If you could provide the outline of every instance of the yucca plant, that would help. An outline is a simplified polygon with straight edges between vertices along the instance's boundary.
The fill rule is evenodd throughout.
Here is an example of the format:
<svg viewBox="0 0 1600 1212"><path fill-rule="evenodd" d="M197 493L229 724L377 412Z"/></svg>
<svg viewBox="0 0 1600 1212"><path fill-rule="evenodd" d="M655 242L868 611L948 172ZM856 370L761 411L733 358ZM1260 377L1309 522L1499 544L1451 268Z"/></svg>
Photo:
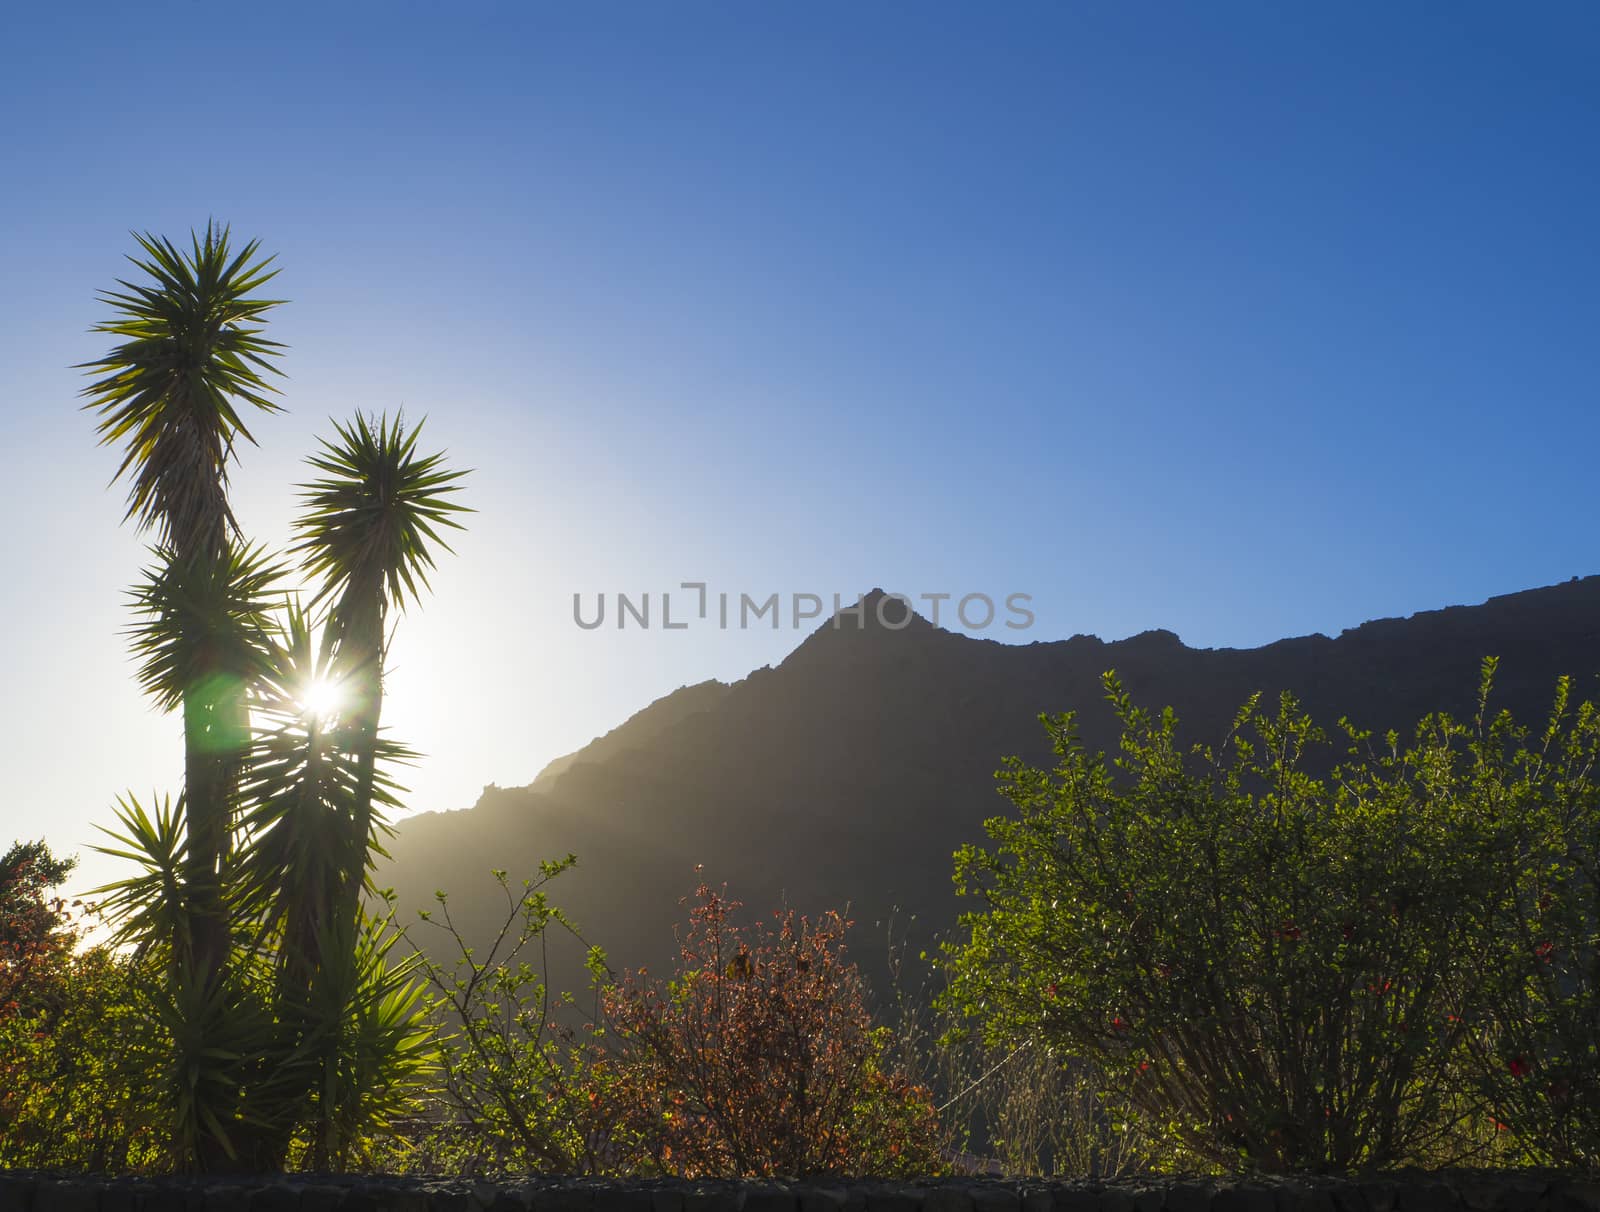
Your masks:
<svg viewBox="0 0 1600 1212"><path fill-rule="evenodd" d="M241 413L279 408L267 379L280 346L262 337L258 320L277 303L254 294L275 272L253 241L235 254L225 227L208 226L187 251L154 236L137 237L145 256L132 261L150 279L103 295L118 315L98 328L123 342L88 368L99 376L83 393L99 414L101 442L126 444L117 476L131 479L127 517L157 534L156 560L132 594L139 619L130 631L141 685L161 710L183 709L186 757L184 793L147 809L129 796L106 852L137 862L140 872L101 889L119 934L162 985L153 997L155 1035L169 1043L163 1082L172 1163L182 1168L275 1168L286 1163L298 1138L316 1164L345 1163L409 1099L411 1086L431 1062L417 981L388 957L394 936L362 912L361 895L399 789L388 767L414 755L379 733L385 632L391 611L415 601L460 507L450 499L462 474L415 450L419 427L359 415L311 463L324 477L309 485L296 548L305 576L321 584L306 609L285 596L286 568L244 542L227 500L228 469L238 439L252 440Z"/></svg>
<svg viewBox="0 0 1600 1212"><path fill-rule="evenodd" d="M314 624L303 611L290 611L271 677L264 681L261 705L279 727L262 734L248 789L255 869L252 887L268 893L267 921L280 927L281 1019L302 1024L296 1063L305 1067L305 1102L318 1125L309 1153L322 1162L347 1150L352 1109L382 1093L342 1059L354 1008L367 1005L366 1025L388 1043L368 1042L367 1055L387 1055L398 1070L414 1052L409 1034L419 1009L416 997L394 998L379 970L387 944L364 969L350 939L370 947L360 903L398 788L385 767L414 755L380 734L386 630L391 612L416 601L434 564L433 545L449 550L438 532L460 526L453 516L467 510L450 499L465 472L446 470L443 454L419 455L415 449L421 426L359 415L309 461L323 477L303 486L305 508L297 524L303 572L321 581L311 605L328 607L320 642L313 642ZM331 712L293 716L309 685L331 686ZM378 988L389 992L369 1005Z"/></svg>
<svg viewBox="0 0 1600 1212"><path fill-rule="evenodd" d="M334 1097L348 1106L382 1093L329 1089L329 1082L350 1071L338 1064L340 1049L365 1038L347 1019L357 1012L362 994L386 979L372 968L353 968L355 950L365 944L357 915L341 916L337 905L349 871L362 872L378 845L383 816L374 812L374 829L361 836L352 825L360 772L347 713L338 708L344 691L322 654L316 621L297 604L289 605L272 645L268 671L255 687L252 701L258 723L249 772L243 786L243 846L236 895L270 956L274 974L274 1005L284 1053L276 1068L277 1088L288 1101L262 1147L276 1162L288 1157L294 1134ZM399 787L389 772L389 764L412 760L414 753L389 739L380 737L374 755L374 800L384 808L398 805ZM312 1132L313 1149L330 1148L326 1131ZM382 1041L365 1043L368 1055L385 1055Z"/></svg>
<svg viewBox="0 0 1600 1212"><path fill-rule="evenodd" d="M100 903L115 926L112 944L132 947L131 962L149 977L150 1034L165 1043L165 1059L153 1085L162 1102L154 1116L165 1124L169 1156L181 1167L251 1167L261 1161L254 1141L270 1120L264 1113L263 1084L272 1082L275 1030L261 965L248 950L234 950L228 965L215 975L201 969L192 945L189 891L184 881L189 845L182 800L158 799L148 808L130 795L119 802L119 831L103 829L111 840L99 852L136 863L139 872L98 890L106 898Z"/></svg>
<svg viewBox="0 0 1600 1212"><path fill-rule="evenodd" d="M337 441L324 441L322 451L308 461L323 476L303 486L304 509L296 524L299 540L295 547L307 573L323 579L315 601L330 604L323 649L342 685L359 769L350 828L364 848L374 826L386 623L392 610L417 601L435 564L432 546L451 551L439 532L461 527L455 516L469 510L452 499L465 472L446 469L443 454L418 455L416 448L422 424L408 430L402 417L370 419L359 413L350 425L336 425ZM364 867L346 871L338 902L342 916L351 917L358 904L366 873Z"/></svg>
<svg viewBox="0 0 1600 1212"><path fill-rule="evenodd" d="M306 1018L315 1028L308 1032L295 1059L309 1063L311 1077L309 1105L303 1117L303 1162L314 1169L340 1169L368 1160L370 1141L415 1107L426 1082L436 1069L437 1043L429 1024L424 985L417 971L417 955L393 961L389 955L401 937L390 916L372 917L363 914L354 922L338 922L323 933L324 979L317 982Z"/></svg>
<svg viewBox="0 0 1600 1212"><path fill-rule="evenodd" d="M122 444L125 454L113 478L131 481L125 518L155 533L165 557L195 591L221 591L238 527L227 498L228 466L239 438L254 442L240 412L247 409L280 410L268 380L281 346L263 336L260 321L279 301L256 294L277 272L253 240L235 252L227 227L208 224L203 237L195 233L186 252L169 240L148 234L135 236L145 256L128 258L147 280L118 282L122 289L101 294L115 316L94 328L121 341L105 357L80 367L96 377L81 393L97 414L101 444ZM195 964L208 982L219 979L229 944L220 880L247 737L245 687L221 655L196 639L178 642L192 659L145 680L165 707L184 703L188 856L184 877ZM189 603L200 616L225 614L228 604L215 599ZM175 616L169 624L174 631L184 623Z"/></svg>

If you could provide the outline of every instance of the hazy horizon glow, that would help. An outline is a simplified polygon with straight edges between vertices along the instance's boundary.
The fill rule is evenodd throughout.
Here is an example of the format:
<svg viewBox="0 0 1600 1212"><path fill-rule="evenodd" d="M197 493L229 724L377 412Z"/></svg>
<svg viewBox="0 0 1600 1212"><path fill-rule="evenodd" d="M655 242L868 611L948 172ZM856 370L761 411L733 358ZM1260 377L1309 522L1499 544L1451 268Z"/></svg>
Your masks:
<svg viewBox="0 0 1600 1212"><path fill-rule="evenodd" d="M97 448L72 366L103 353L96 294L123 273L132 228L180 237L213 216L278 256L286 415L260 418L234 472L233 502L251 538L285 547L306 454L354 409L404 408L465 468L472 514L423 607L400 620L384 707L388 729L427 757L406 775L412 811L467 807L484 784L516 785L675 687L775 663L807 633L785 628L584 631L572 623L572 594L658 593L690 580L741 593L1031 593L1034 627L981 634L1021 642L1170 628L1194 646L1248 646L1600 572L1592 535L1600 192L1599 9L1576 3L1287 9L1270 3L790 8L353 3L216 10L190 4L38 6L10 15L0 66L8 232L0 419L18 510L0 545L13 574L0 589L13 795L8 832L84 852L120 792L178 791L181 725L141 701L120 631L147 539L124 525L113 451Z"/></svg>

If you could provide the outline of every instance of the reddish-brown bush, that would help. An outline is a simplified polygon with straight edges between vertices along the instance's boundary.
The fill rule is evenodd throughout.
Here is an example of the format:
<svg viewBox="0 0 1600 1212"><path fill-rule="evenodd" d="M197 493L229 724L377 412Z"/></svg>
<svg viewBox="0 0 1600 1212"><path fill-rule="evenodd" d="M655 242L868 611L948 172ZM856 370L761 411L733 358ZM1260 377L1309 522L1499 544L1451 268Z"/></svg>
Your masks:
<svg viewBox="0 0 1600 1212"><path fill-rule="evenodd" d="M885 1029L872 1026L858 970L845 959L844 936L850 924L833 911L814 922L791 911L776 912L769 921L739 927L730 920L739 903L701 883L696 893L675 979L662 983L639 970L608 991L604 1003L611 1055L595 1069L593 1099L609 1103L619 1148L630 1154L633 1167L678 1175L796 1176L823 1172L886 1175L938 1172L937 1119L928 1091L884 1067Z"/></svg>

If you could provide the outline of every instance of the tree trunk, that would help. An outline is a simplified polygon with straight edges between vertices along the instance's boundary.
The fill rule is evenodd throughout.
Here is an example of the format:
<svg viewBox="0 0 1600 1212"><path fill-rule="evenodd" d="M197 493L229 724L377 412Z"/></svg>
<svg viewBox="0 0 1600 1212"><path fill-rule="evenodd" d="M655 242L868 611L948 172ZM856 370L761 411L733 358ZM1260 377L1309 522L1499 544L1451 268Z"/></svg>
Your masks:
<svg viewBox="0 0 1600 1212"><path fill-rule="evenodd" d="M352 924L357 920L364 883L368 849L374 821L374 801L376 782L376 758L383 693L382 680L384 607L381 582L354 603L355 608L345 617L345 633L339 642L345 651L352 702L351 713L354 749L357 761L357 784L353 798L348 841L348 865L342 874L344 882L335 912L338 921Z"/></svg>
<svg viewBox="0 0 1600 1212"><path fill-rule="evenodd" d="M226 965L231 942L221 880L231 840L236 793L248 747L248 714L242 685L232 678L216 675L184 696L185 752L185 796L188 849L185 874L194 964L207 990L215 987Z"/></svg>

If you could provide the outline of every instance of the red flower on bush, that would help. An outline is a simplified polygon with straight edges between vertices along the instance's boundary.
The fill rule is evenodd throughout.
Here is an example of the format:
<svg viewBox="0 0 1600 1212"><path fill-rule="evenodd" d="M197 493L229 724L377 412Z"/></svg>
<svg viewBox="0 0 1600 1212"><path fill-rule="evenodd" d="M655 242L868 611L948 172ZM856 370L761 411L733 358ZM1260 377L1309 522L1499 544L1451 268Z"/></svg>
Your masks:
<svg viewBox="0 0 1600 1212"><path fill-rule="evenodd" d="M1522 1078L1531 1072L1531 1063L1524 1057L1519 1055L1510 1059L1508 1063L1508 1070L1515 1077Z"/></svg>

